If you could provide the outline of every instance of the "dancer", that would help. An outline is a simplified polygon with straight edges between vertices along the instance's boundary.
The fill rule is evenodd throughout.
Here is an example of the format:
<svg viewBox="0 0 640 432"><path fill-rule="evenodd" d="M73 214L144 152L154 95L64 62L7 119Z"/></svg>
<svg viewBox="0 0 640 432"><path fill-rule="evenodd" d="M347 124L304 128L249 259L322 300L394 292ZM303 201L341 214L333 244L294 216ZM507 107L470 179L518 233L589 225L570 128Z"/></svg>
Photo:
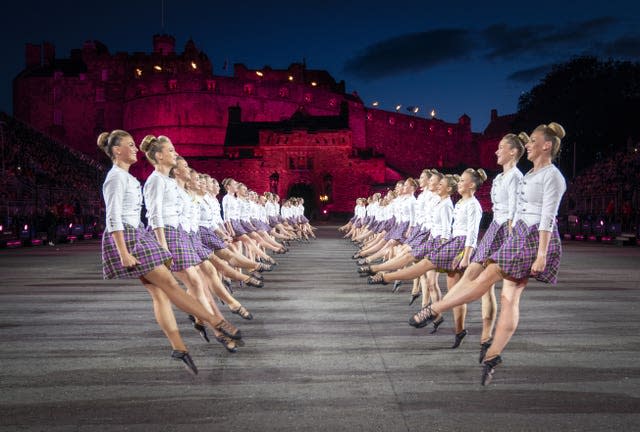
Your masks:
<svg viewBox="0 0 640 432"><path fill-rule="evenodd" d="M447 296L451 295L460 287L476 279L484 269L483 265L504 243L511 232L514 216L516 211L517 193L517 188L523 176L516 164L524 153L524 144L528 142L530 137L522 131L519 135L508 134L500 141L496 152L497 162L504 170L493 180L491 192L493 219L489 227L481 240L469 266L464 273L460 281L448 292ZM488 349L491 345L493 329L497 315L497 306L495 294L495 284L483 295L481 300L482 304L481 308L483 324L480 342L480 349L479 362L482 363Z"/></svg>
<svg viewBox="0 0 640 432"><path fill-rule="evenodd" d="M222 333L228 338L232 337L225 321L211 314L197 301L182 290L167 268L172 258L171 254L159 244L153 234L145 229L140 220L140 213L142 202L141 187L139 181L128 172L131 165L137 161L137 148L130 134L122 130L115 130L109 133L105 131L98 136L97 145L114 163L102 186L106 210L106 228L103 235L102 248L103 274L106 279L128 279L139 278L152 297L156 320L172 345L171 359L183 362L187 370L195 375L199 372L180 335L172 308L172 303L182 310L197 317Z"/></svg>
<svg viewBox="0 0 640 432"><path fill-rule="evenodd" d="M529 141L525 146L527 153L527 159L533 163L533 167L523 178L520 184L514 223L511 234L501 248L490 257L484 270L474 281L470 282L442 300L424 308L410 320L419 326L423 326L436 318L445 311L457 306L468 303L484 295L494 283L504 278L501 296L501 309L492 344L487 351L483 363L481 384L485 385L490 382L494 374L496 366L502 362L501 354L515 331L519 320L519 303L521 295L531 277L543 282L555 285L562 253L561 242L555 218L563 195L566 189L566 183L561 173L553 163L554 158L560 153L561 140L565 135L564 128L557 123L539 125L532 133Z"/></svg>

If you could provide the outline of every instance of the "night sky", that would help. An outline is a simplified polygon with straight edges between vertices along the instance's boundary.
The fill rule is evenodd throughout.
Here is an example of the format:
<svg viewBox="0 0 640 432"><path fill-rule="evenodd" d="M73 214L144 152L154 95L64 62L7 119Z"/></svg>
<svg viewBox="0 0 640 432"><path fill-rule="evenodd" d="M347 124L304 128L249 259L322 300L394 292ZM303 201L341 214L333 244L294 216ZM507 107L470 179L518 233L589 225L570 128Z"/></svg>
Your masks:
<svg viewBox="0 0 640 432"><path fill-rule="evenodd" d="M286 68L290 63L305 60L308 68L328 70L337 81L345 79L348 93L356 90L367 106L378 100L381 108L391 110L397 105L419 107L418 116L426 116L434 107L439 118L455 122L464 112L471 117L473 131L482 131L487 125L492 107L502 114L515 113L519 95L537 83L553 64L578 55L588 54L617 59L640 60L640 2L614 0L572 2L556 1L518 2L464 1L439 2L419 1L342 1L326 0L322 2L290 1L218 1L165 0L164 32L176 36L176 48L180 53L189 37L210 57L216 74L231 75L233 63L243 63L251 69L269 65L275 69ZM139 0L98 2L50 1L14 1L3 5L0 17L2 64L0 71L0 110L12 113L11 81L24 66L24 43L49 41L55 44L57 57L68 57L71 48L81 48L85 40L97 39L105 43L111 52L152 51L152 34L163 32L161 0ZM230 66L223 71L225 60Z"/></svg>

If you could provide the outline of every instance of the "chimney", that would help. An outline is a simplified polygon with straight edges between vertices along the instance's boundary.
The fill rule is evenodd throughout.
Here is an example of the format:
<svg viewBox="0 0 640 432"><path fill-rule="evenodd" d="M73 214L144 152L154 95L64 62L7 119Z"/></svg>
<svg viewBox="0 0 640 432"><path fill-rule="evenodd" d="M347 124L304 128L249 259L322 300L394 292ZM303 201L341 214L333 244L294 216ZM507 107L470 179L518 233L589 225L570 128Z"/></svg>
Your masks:
<svg viewBox="0 0 640 432"><path fill-rule="evenodd" d="M41 45L32 44L28 42L25 46L25 64L26 68L37 67L41 65L41 56L42 54Z"/></svg>
<svg viewBox="0 0 640 432"><path fill-rule="evenodd" d="M497 109L492 109L491 112L491 121L495 121L497 119L498 115Z"/></svg>
<svg viewBox="0 0 640 432"><path fill-rule="evenodd" d="M43 45L43 60L45 65L53 65L55 60L55 47L52 43L48 42L44 42Z"/></svg>

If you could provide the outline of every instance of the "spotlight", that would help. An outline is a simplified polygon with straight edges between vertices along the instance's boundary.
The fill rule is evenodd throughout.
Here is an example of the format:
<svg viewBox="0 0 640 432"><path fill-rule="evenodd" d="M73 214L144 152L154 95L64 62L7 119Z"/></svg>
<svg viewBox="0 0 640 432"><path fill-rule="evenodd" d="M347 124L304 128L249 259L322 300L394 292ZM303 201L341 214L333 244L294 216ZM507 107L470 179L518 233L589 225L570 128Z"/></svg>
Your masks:
<svg viewBox="0 0 640 432"><path fill-rule="evenodd" d="M192 69L196 70L197 69L197 65L196 63L192 61L191 64Z"/></svg>
<svg viewBox="0 0 640 432"><path fill-rule="evenodd" d="M262 77L264 76L263 72L259 71L257 71L255 72L257 76Z"/></svg>
<svg viewBox="0 0 640 432"><path fill-rule="evenodd" d="M398 111L401 109L402 105L401 104L397 104L399 105L396 105L395 110Z"/></svg>
<svg viewBox="0 0 640 432"><path fill-rule="evenodd" d="M378 101L374 101L373 103L372 101L372 106L375 107L379 106L379 102Z"/></svg>
<svg viewBox="0 0 640 432"><path fill-rule="evenodd" d="M154 65L154 69L157 71L162 71L162 67L159 65Z"/></svg>

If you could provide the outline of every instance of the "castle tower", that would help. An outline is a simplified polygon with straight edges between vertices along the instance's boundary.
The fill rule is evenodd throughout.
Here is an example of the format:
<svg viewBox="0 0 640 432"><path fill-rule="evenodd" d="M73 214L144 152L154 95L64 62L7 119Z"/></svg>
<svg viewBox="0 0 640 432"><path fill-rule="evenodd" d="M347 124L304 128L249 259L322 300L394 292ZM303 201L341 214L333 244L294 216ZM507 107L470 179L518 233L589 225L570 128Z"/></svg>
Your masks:
<svg viewBox="0 0 640 432"><path fill-rule="evenodd" d="M164 56L175 53L175 39L173 36L165 34L157 34L153 36L153 49L154 53L158 53Z"/></svg>

